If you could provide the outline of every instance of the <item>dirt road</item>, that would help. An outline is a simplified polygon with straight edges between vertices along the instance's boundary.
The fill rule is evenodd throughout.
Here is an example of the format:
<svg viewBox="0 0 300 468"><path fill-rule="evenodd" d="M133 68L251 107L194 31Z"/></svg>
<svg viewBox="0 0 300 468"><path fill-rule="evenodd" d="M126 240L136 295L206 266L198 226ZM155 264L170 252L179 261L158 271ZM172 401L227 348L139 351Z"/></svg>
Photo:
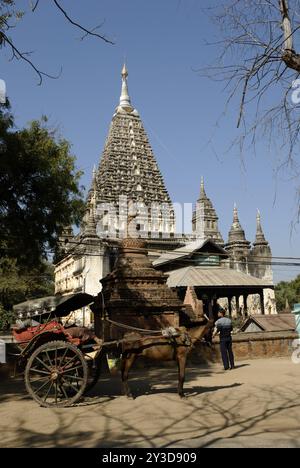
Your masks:
<svg viewBox="0 0 300 468"><path fill-rule="evenodd" d="M12 381L0 377L0 447L256 447L300 447L300 364L294 364L288 359L256 360L240 363L237 369L225 373L218 365L188 369L186 385L187 398L181 401L176 393L176 369L166 368L133 371L130 381L136 399L130 400L121 395L120 377L103 376L93 391L76 407L61 409L41 408L27 396L22 380Z"/></svg>

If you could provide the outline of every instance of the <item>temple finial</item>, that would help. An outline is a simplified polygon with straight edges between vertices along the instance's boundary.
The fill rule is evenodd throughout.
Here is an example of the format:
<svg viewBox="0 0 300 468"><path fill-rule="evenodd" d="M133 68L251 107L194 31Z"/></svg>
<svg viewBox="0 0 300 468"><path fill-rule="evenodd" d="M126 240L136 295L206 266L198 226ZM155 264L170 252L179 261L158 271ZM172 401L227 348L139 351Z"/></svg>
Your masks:
<svg viewBox="0 0 300 468"><path fill-rule="evenodd" d="M124 61L124 63L121 74L123 76L121 77L126 79L128 75L128 72L126 67L126 63Z"/></svg>
<svg viewBox="0 0 300 468"><path fill-rule="evenodd" d="M257 209L257 214L256 218L257 222L257 226L260 225L261 221L261 216L260 211L261 210Z"/></svg>
<svg viewBox="0 0 300 468"><path fill-rule="evenodd" d="M233 218L233 222L235 223L239 223L238 215L238 211L236 202L234 202Z"/></svg>
<svg viewBox="0 0 300 468"><path fill-rule="evenodd" d="M204 177L202 176L201 175L200 191L200 199L207 198L204 185Z"/></svg>
<svg viewBox="0 0 300 468"><path fill-rule="evenodd" d="M120 99L120 107L125 109L126 110L131 110L133 109L131 103L128 91L127 79L128 75L126 64L124 63L121 74L122 78L122 87Z"/></svg>
<svg viewBox="0 0 300 468"><path fill-rule="evenodd" d="M257 209L256 222L256 235L255 239L254 244L266 244L267 242L265 238L261 223L261 215L259 209Z"/></svg>
<svg viewBox="0 0 300 468"><path fill-rule="evenodd" d="M257 231L257 235L262 234L263 236L263 232L261 224L261 216L260 211L258 208L257 210L256 223Z"/></svg>

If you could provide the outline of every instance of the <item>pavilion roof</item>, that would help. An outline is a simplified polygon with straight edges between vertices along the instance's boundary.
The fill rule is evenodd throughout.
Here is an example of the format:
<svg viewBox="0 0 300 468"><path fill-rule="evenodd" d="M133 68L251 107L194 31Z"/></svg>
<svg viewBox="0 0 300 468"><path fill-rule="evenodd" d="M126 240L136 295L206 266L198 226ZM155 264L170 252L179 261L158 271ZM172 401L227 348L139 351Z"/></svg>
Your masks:
<svg viewBox="0 0 300 468"><path fill-rule="evenodd" d="M208 268L188 266L188 267L181 268L170 272L167 285L170 287L185 287L189 286L200 287L231 287L247 289L258 288L274 288L274 286L266 281L244 273L231 269L216 267L206 267Z"/></svg>

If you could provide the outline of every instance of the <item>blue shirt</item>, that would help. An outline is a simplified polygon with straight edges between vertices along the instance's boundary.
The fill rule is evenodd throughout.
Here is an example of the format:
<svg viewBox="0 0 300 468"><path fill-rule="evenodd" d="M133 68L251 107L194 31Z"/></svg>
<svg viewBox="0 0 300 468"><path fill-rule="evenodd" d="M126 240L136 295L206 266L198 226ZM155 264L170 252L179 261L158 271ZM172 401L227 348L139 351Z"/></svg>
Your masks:
<svg viewBox="0 0 300 468"><path fill-rule="evenodd" d="M231 319L230 319L226 317L222 317L215 322L215 326L217 327L217 331L219 332L220 336L220 340L226 340L231 339L232 325Z"/></svg>

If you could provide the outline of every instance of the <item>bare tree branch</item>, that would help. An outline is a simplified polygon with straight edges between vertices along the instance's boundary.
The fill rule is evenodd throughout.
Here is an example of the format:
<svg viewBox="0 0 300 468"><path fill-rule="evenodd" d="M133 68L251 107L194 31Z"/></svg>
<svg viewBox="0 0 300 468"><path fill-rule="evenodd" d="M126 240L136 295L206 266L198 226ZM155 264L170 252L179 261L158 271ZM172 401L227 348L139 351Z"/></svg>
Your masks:
<svg viewBox="0 0 300 468"><path fill-rule="evenodd" d="M250 148L255 151L257 142L262 138L276 156L277 169L288 171L296 181L300 176L300 80L299 91L295 98L295 82L300 74L300 56L297 51L300 47L300 15L300 0L223 0L222 4L207 8L206 12L220 31L221 39L211 44L218 50L217 64L198 70L200 74L214 80L223 82L228 93L226 109L233 99L239 98L239 110L237 119L238 135L234 143L239 146L241 153ZM300 202L300 188L297 195Z"/></svg>
<svg viewBox="0 0 300 468"><path fill-rule="evenodd" d="M39 78L39 83L37 84L41 85L43 77L44 76L49 77L47 78L57 79L61 74L61 72L56 76L51 75L38 69L34 64L27 56L31 54L28 52L21 52L15 45L7 36L7 35L0 31L0 42L3 41L9 45L11 49L13 58L20 59L24 61L29 64L30 67L35 71Z"/></svg>
<svg viewBox="0 0 300 468"><path fill-rule="evenodd" d="M14 39L7 34L7 32L16 26L17 22L25 13L15 9L15 0L0 0L0 46L7 46L11 49L12 59L17 59L26 62L34 71L37 75L39 80L39 85L42 83L43 77L53 78L54 79L60 77L61 71L58 75L54 76L39 69L29 57L29 52L22 52L19 47L15 44ZM79 23L73 20L61 5L58 0L52 0L55 7L62 13L69 23L84 32L84 34L81 39L83 39L88 36L93 36L100 39L109 44L115 44L110 40L106 38L106 37L95 32L98 29L104 24L104 22L97 26L91 29L88 29L84 27ZM35 12L36 10L41 4L40 0L30 0L30 6L31 12Z"/></svg>
<svg viewBox="0 0 300 468"><path fill-rule="evenodd" d="M36 0L35 3L36 4L32 4L31 11L34 12L38 6L40 1L41 0Z"/></svg>
<svg viewBox="0 0 300 468"><path fill-rule="evenodd" d="M114 45L114 43L106 38L107 37L98 34L94 32L95 28L91 30L89 30L84 27L70 18L70 17L67 13L62 7L57 0L53 0L54 3L57 7L63 14L70 23L80 29L85 32L85 36L88 35L97 37L101 39L107 43Z"/></svg>

